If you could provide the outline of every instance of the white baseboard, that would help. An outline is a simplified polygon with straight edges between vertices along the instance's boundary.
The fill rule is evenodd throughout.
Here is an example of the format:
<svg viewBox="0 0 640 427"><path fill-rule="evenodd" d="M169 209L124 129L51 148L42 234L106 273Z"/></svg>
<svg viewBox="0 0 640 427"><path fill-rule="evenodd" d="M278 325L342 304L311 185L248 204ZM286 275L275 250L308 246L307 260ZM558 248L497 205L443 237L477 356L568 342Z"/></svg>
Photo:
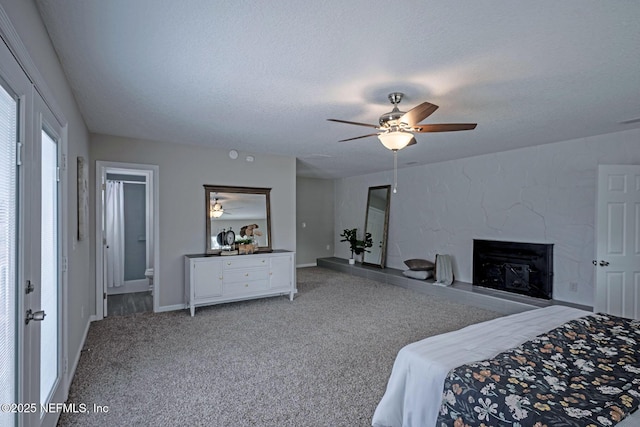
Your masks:
<svg viewBox="0 0 640 427"><path fill-rule="evenodd" d="M82 353L82 351L85 346L88 333L91 323L96 320L96 315L90 315L87 321L79 347L70 367L68 367L66 379L66 384L65 397L68 397L69 388L75 375L76 370Z"/></svg>
<svg viewBox="0 0 640 427"><path fill-rule="evenodd" d="M123 285L119 287L112 287L107 289L107 295L113 295L129 293L142 292L150 291L153 288L151 288L147 279L141 279L139 280L135 280L125 281Z"/></svg>
<svg viewBox="0 0 640 427"><path fill-rule="evenodd" d="M173 311L182 310L188 308L183 304L174 304L176 305L164 306L160 306L156 312L162 312Z"/></svg>
<svg viewBox="0 0 640 427"><path fill-rule="evenodd" d="M296 268L314 267L318 265L317 264L315 261L314 263L298 264L297 263Z"/></svg>

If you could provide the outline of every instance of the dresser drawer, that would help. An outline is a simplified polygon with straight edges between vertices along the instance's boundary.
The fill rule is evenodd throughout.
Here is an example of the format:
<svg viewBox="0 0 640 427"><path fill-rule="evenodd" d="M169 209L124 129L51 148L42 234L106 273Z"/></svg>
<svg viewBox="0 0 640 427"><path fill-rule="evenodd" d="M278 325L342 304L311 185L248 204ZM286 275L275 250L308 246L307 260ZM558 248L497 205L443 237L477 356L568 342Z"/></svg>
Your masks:
<svg viewBox="0 0 640 427"><path fill-rule="evenodd" d="M266 279L262 280L258 280L241 282L234 282L230 283L224 282L224 296L230 296L247 294L264 291L268 289L269 285L269 281Z"/></svg>
<svg viewBox="0 0 640 427"><path fill-rule="evenodd" d="M258 267L262 266L267 267L268 265L268 259L264 257L258 256L247 255L243 256L233 257L233 259L226 260L223 262L223 266L224 270L238 269L242 269Z"/></svg>
<svg viewBox="0 0 640 427"><path fill-rule="evenodd" d="M269 276L269 272L267 268L259 269L254 268L249 270L228 270L224 271L223 276L224 283L247 282L258 280L268 280Z"/></svg>

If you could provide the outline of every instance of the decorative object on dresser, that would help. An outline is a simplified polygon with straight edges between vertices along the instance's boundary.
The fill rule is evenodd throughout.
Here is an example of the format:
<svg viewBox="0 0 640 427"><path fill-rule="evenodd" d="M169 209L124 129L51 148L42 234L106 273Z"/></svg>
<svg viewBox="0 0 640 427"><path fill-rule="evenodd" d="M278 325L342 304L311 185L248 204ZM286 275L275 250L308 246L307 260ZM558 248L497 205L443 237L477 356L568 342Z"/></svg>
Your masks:
<svg viewBox="0 0 640 427"><path fill-rule="evenodd" d="M357 238L357 228L352 229L345 229L341 235L342 239L341 242L349 242L351 253L351 257L349 260L349 264L353 265L355 262L355 255L358 255L364 252L368 252L367 248L369 248L373 245L370 233L365 233L364 241Z"/></svg>
<svg viewBox="0 0 640 427"><path fill-rule="evenodd" d="M237 249L239 255L246 254L253 254L254 252L254 243L253 239L247 238L243 238L245 239L240 239L235 242Z"/></svg>
<svg viewBox="0 0 640 427"><path fill-rule="evenodd" d="M196 306L211 305L236 301L282 295L288 295L292 302L296 291L295 282L295 252L280 250L275 250L270 253L263 253L248 255L219 257L202 254L194 255L185 255L185 285L187 306L194 317Z"/></svg>
<svg viewBox="0 0 640 427"><path fill-rule="evenodd" d="M386 260L390 198L390 185L369 187L367 201L367 207L365 219L365 233L370 233L373 244L370 251L364 252L362 258L363 264L383 268Z"/></svg>
<svg viewBox="0 0 640 427"><path fill-rule="evenodd" d="M251 238L254 249L244 248L242 253L263 252L272 252L272 241L270 217L270 188L204 185L205 193L205 253L211 255L221 255L225 252L233 252L237 250L236 243L238 238ZM229 232L233 230L239 230L239 234Z"/></svg>

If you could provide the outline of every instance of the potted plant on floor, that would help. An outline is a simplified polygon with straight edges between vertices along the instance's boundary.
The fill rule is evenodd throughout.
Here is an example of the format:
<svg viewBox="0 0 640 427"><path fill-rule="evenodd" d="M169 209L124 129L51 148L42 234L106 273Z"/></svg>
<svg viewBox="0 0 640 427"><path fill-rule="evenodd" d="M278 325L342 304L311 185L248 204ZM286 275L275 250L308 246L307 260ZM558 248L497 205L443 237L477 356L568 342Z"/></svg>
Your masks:
<svg viewBox="0 0 640 427"><path fill-rule="evenodd" d="M363 253L364 252L371 252L367 249L373 246L371 233L365 233L364 241L357 238L357 228L352 229L345 229L340 236L344 238L340 242L349 242L351 253L351 257L349 260L349 264L353 265L355 262L355 256Z"/></svg>

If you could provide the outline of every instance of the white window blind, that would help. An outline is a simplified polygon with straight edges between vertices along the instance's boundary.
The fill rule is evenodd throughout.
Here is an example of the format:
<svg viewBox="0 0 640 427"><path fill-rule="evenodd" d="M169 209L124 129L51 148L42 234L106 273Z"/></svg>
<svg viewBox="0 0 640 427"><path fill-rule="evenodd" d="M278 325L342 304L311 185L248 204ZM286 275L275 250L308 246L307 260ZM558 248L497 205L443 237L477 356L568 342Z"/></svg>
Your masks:
<svg viewBox="0 0 640 427"><path fill-rule="evenodd" d="M45 310L46 316L40 324L41 331L40 358L40 403L49 403L49 398L59 374L58 369L58 337L58 287L59 283L58 258L58 201L57 158L58 146L56 141L43 129L41 135L41 234L41 310Z"/></svg>
<svg viewBox="0 0 640 427"><path fill-rule="evenodd" d="M17 175L16 156L17 134L17 114L18 102L0 85L0 385L0 403L8 403L17 402L16 389L16 364L17 360L16 351L17 322L16 317L16 290L17 286L16 269L17 244L16 240L17 228ZM9 412L0 411L0 426L15 426L15 415Z"/></svg>

